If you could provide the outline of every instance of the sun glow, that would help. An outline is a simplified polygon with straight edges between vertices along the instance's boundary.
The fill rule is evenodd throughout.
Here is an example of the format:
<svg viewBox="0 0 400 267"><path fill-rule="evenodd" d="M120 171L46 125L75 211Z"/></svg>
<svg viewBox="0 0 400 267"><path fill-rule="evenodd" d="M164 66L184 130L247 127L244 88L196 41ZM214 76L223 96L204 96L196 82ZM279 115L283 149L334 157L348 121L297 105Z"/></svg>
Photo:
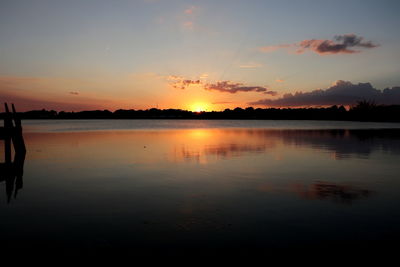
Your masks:
<svg viewBox="0 0 400 267"><path fill-rule="evenodd" d="M200 112L207 111L208 107L209 107L208 104L204 103L196 102L198 103L195 103L190 106L190 110L194 112Z"/></svg>

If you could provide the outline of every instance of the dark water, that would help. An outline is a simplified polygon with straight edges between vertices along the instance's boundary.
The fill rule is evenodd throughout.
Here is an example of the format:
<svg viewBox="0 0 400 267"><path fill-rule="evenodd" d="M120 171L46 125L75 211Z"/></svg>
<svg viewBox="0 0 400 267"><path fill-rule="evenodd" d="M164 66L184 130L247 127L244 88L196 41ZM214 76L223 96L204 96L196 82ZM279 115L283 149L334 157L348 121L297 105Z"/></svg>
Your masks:
<svg viewBox="0 0 400 267"><path fill-rule="evenodd" d="M338 249L395 248L400 235L400 129L379 129L379 125L367 126L353 124L347 129L334 129L336 125L305 121L303 127L272 127L248 124L248 128L227 126L223 123L235 126L233 122L212 122L212 127L154 127L142 127L114 130L102 120L103 127L96 131L76 128L71 122L27 122L24 135L28 150L23 168L23 179L4 181L4 172L0 179L0 239L3 249L25 251L40 249L89 251L138 250L179 251L183 249L204 250L230 249L236 251L303 249L309 251L322 248L331 251Z"/></svg>

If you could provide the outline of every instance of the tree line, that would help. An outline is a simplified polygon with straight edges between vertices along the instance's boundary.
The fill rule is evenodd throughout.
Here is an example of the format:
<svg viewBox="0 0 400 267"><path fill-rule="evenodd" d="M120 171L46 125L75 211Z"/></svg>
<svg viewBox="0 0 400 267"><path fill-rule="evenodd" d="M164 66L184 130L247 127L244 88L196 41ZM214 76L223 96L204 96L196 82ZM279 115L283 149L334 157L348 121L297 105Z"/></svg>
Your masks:
<svg viewBox="0 0 400 267"><path fill-rule="evenodd" d="M275 120L341 120L364 121L395 122L400 122L400 105L379 105L370 101L361 101L347 110L344 106L339 106L335 105L330 107L308 108L258 108L248 107L244 109L239 107L232 109L226 109L223 111L211 111L195 112L178 109L161 109L153 108L145 110L123 109L118 109L113 112L108 110L97 110L72 112L49 110L35 110L18 113L22 119L214 119ZM0 116L4 118L4 112Z"/></svg>

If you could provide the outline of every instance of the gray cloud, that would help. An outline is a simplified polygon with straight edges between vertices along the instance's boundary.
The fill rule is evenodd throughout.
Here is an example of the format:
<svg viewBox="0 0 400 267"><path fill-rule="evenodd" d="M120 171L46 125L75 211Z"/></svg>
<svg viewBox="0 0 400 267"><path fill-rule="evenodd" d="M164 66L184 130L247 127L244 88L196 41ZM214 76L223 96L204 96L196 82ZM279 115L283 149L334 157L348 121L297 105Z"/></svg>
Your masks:
<svg viewBox="0 0 400 267"><path fill-rule="evenodd" d="M184 90L185 89L191 85L197 85L201 84L201 82L200 80L196 80L184 79L178 77L179 78L175 78L175 80L171 79L169 80L173 80L170 83L173 88L180 89ZM170 76L172 77L176 77L177 76Z"/></svg>
<svg viewBox="0 0 400 267"><path fill-rule="evenodd" d="M278 95L278 92L276 91L266 91L263 93L269 95L274 96Z"/></svg>
<svg viewBox="0 0 400 267"><path fill-rule="evenodd" d="M354 84L348 81L339 80L332 86L326 89L320 89L309 92L297 92L294 94L286 94L282 97L277 99L264 99L248 103L251 105L261 105L275 107L298 106L310 106L333 105L352 105L357 103L357 101L366 100L372 100L379 104L400 104L400 87L387 88L381 91L375 88L369 83L362 83Z"/></svg>
<svg viewBox="0 0 400 267"><path fill-rule="evenodd" d="M302 53L308 49L316 53L321 54L334 54L343 53L347 54L352 53L357 53L361 51L352 49L357 47L362 48L374 48L379 45L374 44L370 41L363 42L364 38L353 34L346 34L344 35L339 35L334 37L334 41L330 40L304 40L298 44L298 48L297 53Z"/></svg>
<svg viewBox="0 0 400 267"><path fill-rule="evenodd" d="M306 51L311 51L321 55L338 54L349 54L362 52L359 50L354 49L357 48L363 48L368 49L380 46L369 41L364 41L364 37L358 36L354 34L345 34L343 35L338 35L333 38L333 40L325 39L309 39L298 42L299 43L260 47L260 51L265 52L271 52L279 49L288 48L297 49L294 51L298 54L302 54Z"/></svg>
<svg viewBox="0 0 400 267"><path fill-rule="evenodd" d="M74 95L79 95L79 92L75 91L71 91L70 93L69 91L69 94Z"/></svg>
<svg viewBox="0 0 400 267"><path fill-rule="evenodd" d="M204 87L205 90L225 92L233 94L240 92L265 92L263 93L269 92L268 88L260 86L245 86L241 83L233 83L229 81L221 81L211 84L206 84Z"/></svg>

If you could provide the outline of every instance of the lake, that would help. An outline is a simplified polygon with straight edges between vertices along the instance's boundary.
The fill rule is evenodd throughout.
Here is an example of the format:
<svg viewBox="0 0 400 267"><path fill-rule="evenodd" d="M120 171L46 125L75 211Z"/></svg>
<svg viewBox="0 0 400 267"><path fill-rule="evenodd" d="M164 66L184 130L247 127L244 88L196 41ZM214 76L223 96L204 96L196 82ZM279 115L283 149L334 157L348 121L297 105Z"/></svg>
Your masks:
<svg viewBox="0 0 400 267"><path fill-rule="evenodd" d="M382 123L299 121L214 121L136 120L36 121L23 121L25 143L27 148L22 177L8 177L3 173L0 178L0 238L2 249L24 251L42 249L46 250L90 252L124 250L175 252L185 250L208 251L265 251L325 249L332 251L343 249L391 249L400 236L400 124ZM1 142L1 162L4 162L4 143Z"/></svg>

